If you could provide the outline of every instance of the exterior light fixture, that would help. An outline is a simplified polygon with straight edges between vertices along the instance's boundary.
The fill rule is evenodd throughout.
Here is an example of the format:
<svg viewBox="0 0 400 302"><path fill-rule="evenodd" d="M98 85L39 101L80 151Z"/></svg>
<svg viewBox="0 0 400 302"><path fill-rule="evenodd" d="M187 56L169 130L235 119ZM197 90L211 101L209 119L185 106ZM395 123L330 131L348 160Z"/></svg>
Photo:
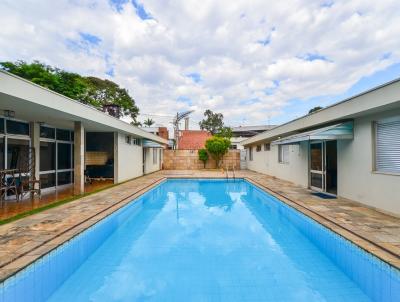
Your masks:
<svg viewBox="0 0 400 302"><path fill-rule="evenodd" d="M5 117L14 118L15 116L15 111L9 110L4 110L4 115Z"/></svg>

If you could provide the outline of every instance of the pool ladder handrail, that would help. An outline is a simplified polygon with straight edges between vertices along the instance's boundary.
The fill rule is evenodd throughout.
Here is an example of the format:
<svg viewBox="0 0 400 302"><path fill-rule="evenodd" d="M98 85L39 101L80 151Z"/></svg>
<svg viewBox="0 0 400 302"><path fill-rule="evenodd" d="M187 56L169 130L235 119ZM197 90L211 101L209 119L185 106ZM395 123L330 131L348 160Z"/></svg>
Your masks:
<svg viewBox="0 0 400 302"><path fill-rule="evenodd" d="M236 166L232 165L233 177L234 181L236 179L235 172L235 167Z"/></svg>

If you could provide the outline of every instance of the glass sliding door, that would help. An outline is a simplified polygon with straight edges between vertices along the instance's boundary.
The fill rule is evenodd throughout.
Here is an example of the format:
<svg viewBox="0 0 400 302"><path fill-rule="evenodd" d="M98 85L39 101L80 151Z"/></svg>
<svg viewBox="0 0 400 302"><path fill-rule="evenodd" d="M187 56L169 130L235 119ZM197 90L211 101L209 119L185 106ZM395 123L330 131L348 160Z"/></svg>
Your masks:
<svg viewBox="0 0 400 302"><path fill-rule="evenodd" d="M40 141L40 177L42 188L47 188L55 186L55 182L56 160L56 143L52 141Z"/></svg>
<svg viewBox="0 0 400 302"><path fill-rule="evenodd" d="M58 186L67 184L71 183L72 167L72 144L70 143L57 143L57 184Z"/></svg>
<svg viewBox="0 0 400 302"><path fill-rule="evenodd" d="M30 142L29 138L25 139L7 137L7 169L18 169L21 165L25 159L22 157L30 152L29 151Z"/></svg>
<svg viewBox="0 0 400 302"><path fill-rule="evenodd" d="M337 193L337 140L332 141L310 142L310 185L311 189L318 191L325 192L336 195Z"/></svg>
<svg viewBox="0 0 400 302"><path fill-rule="evenodd" d="M5 169L5 140L4 136L0 136L0 169Z"/></svg>
<svg viewBox="0 0 400 302"><path fill-rule="evenodd" d="M40 155L41 155L40 166L40 177L43 188L48 188L71 184L73 181L72 177L73 173L73 140L73 131L62 129L58 129L48 126L40 126L40 141L41 150Z"/></svg>
<svg viewBox="0 0 400 302"><path fill-rule="evenodd" d="M317 142L315 143L310 143L310 187L315 190L320 191L325 191L325 171L324 167L325 163L324 162L324 142Z"/></svg>

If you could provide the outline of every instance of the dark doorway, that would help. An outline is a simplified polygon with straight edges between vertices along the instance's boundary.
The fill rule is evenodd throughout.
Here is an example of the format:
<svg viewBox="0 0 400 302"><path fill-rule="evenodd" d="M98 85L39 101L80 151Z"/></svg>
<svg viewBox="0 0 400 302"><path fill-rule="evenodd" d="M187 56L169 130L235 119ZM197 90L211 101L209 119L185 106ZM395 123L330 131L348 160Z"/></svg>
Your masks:
<svg viewBox="0 0 400 302"><path fill-rule="evenodd" d="M326 192L337 195L337 141L335 140L333 141L326 141Z"/></svg>
<svg viewBox="0 0 400 302"><path fill-rule="evenodd" d="M85 174L91 179L114 179L114 133L110 132L86 132L86 141L85 164L86 168Z"/></svg>

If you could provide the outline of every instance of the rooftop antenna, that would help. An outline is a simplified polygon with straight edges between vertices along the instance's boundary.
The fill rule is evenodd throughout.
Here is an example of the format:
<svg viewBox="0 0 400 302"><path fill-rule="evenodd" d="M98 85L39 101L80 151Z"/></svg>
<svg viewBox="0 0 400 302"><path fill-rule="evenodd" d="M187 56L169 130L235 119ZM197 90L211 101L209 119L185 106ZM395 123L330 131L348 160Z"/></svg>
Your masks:
<svg viewBox="0 0 400 302"><path fill-rule="evenodd" d="M178 148L179 128L179 122L183 119L189 116L195 110L188 110L190 111L180 112L181 113L177 112L177 113L173 120L174 130L174 136L176 148L177 150Z"/></svg>

